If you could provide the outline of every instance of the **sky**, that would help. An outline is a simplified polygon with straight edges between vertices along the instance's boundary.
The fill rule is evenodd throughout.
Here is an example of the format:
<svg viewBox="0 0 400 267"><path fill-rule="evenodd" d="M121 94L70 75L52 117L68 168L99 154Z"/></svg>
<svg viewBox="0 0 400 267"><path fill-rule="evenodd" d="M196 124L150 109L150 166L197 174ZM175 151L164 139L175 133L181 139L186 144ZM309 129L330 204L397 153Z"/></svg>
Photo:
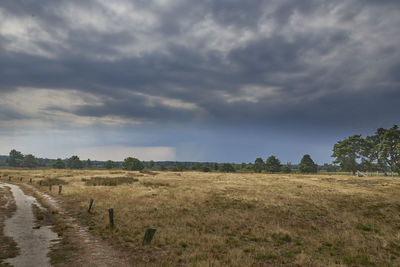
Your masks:
<svg viewBox="0 0 400 267"><path fill-rule="evenodd" d="M337 141L354 134L370 135L379 127L388 128L400 122L400 0L394 0L220 0L216 1L206 0L41 0L0 0L0 154L5 155L14 148L25 154L31 153L39 157L62 158L78 155L81 159L120 160L132 156L145 160L252 162L258 157L276 156L283 162L298 163L304 154L309 154L318 164L331 163L332 147Z"/></svg>

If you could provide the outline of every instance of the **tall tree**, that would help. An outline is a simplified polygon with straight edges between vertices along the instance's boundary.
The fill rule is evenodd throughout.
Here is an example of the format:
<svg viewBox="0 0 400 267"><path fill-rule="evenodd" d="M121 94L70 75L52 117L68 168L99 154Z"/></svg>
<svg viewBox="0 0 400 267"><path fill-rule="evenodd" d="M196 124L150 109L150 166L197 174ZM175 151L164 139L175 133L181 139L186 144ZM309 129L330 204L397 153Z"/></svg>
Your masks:
<svg viewBox="0 0 400 267"><path fill-rule="evenodd" d="M281 170L281 166L282 166L279 160L275 156L271 156L266 160L265 164L265 168L267 172L275 173L276 172L280 172Z"/></svg>
<svg viewBox="0 0 400 267"><path fill-rule="evenodd" d="M357 163L357 159L360 158L360 154L361 146L363 142L361 136L362 135L354 135L344 140L340 141L334 145L332 157L335 157L334 163L338 163L342 171L351 171L354 175L358 168L359 164Z"/></svg>
<svg viewBox="0 0 400 267"><path fill-rule="evenodd" d="M397 171L398 166L400 163L400 154L398 153L398 149L400 145L400 130L399 130L397 125L394 125L393 127L385 131L382 138L381 142L379 146L380 154L380 159L389 166L391 172Z"/></svg>
<svg viewBox="0 0 400 267"><path fill-rule="evenodd" d="M14 149L10 151L9 156L7 159L7 162L10 167L18 167L22 165L24 157L22 153Z"/></svg>
<svg viewBox="0 0 400 267"><path fill-rule="evenodd" d="M305 154L301 160L300 164L299 165L299 169L301 173L316 173L318 169L318 165L314 163L314 162L309 154Z"/></svg>
<svg viewBox="0 0 400 267"><path fill-rule="evenodd" d="M81 169L83 168L83 164L79 157L75 155L71 157L72 158L67 159L67 164L68 168L73 169Z"/></svg>
<svg viewBox="0 0 400 267"><path fill-rule="evenodd" d="M22 167L29 168L34 168L38 166L38 163L36 159L32 154L29 154L25 156L22 163Z"/></svg>
<svg viewBox="0 0 400 267"><path fill-rule="evenodd" d="M262 158L256 158L256 159L254 163L254 171L260 173L261 173L262 169L263 171L265 167L265 164Z"/></svg>

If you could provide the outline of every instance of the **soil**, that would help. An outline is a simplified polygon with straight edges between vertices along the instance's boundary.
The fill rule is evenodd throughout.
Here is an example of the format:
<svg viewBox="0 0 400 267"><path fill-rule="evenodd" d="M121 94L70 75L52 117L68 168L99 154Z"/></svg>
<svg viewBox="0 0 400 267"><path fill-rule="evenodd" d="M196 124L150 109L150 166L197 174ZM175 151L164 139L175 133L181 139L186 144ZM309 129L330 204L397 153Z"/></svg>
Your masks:
<svg viewBox="0 0 400 267"><path fill-rule="evenodd" d="M57 201L50 196L37 191L34 187L27 185L22 185L23 190L37 196L35 198L24 193L19 186L12 184L0 184L0 188L8 187L10 188L16 204L16 210L11 217L0 216L0 231L3 220L5 225L4 228L5 238L8 238L11 243L15 242L18 248L14 248L14 253L9 254L12 258L5 259L4 263L0 262L0 266L7 264L18 266L129 266L136 265L126 259L132 259L132 255L129 256L108 244L98 237L92 235L87 228L81 226L71 217L66 214L62 209ZM43 203L43 207L39 202ZM15 255L19 252L19 256Z"/></svg>

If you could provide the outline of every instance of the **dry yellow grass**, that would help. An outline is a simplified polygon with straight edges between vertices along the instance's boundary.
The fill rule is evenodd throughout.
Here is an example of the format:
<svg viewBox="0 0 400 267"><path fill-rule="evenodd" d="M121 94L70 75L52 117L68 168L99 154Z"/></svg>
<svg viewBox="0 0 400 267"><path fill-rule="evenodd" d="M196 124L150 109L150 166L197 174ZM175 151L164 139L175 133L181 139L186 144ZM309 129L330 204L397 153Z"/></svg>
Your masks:
<svg viewBox="0 0 400 267"><path fill-rule="evenodd" d="M396 178L375 177L371 178L356 178L351 176L264 174L238 174L183 172L161 172L157 174L119 171L23 170L1 170L19 181L18 177L23 177L26 183L32 177L34 185L38 187L38 181L54 177L68 182L63 188L61 197L57 196L57 188L53 187L52 194L60 199L69 211L92 231L132 254L132 261L153 265L228 266L275 265L309 266L354 265L400 266L400 180ZM81 180L93 177L119 177L123 176L138 178L137 182L115 186L88 186ZM158 229L150 246L142 247L141 243L145 230L150 227ZM108 228L108 208L114 208L116 229ZM93 213L88 215L86 211L90 198L94 198ZM48 191L48 187L40 187L41 191Z"/></svg>

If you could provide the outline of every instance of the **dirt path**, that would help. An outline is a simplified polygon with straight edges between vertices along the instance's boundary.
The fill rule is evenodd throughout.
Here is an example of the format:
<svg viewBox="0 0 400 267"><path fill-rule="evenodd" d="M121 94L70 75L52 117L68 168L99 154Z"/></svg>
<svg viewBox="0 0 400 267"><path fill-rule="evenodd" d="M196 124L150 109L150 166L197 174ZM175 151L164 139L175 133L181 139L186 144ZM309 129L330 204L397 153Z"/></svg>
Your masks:
<svg viewBox="0 0 400 267"><path fill-rule="evenodd" d="M58 238L57 234L52 231L49 226L44 226L39 228L35 227L35 219L32 210L32 205L34 204L41 208L40 204L33 197L25 195L21 189L18 186L10 184L0 184L0 187L6 186L10 188L16 204L16 211L10 218L5 221L4 234L14 239L17 244L20 254L16 257L5 260L5 262L15 266L50 266L49 258L46 256L52 243L52 242Z"/></svg>
<svg viewBox="0 0 400 267"><path fill-rule="evenodd" d="M0 183L0 187L6 186L10 188L14 197L17 209L13 216L5 221L5 225L4 229L5 235L12 237L16 242L19 248L20 252L17 257L8 259L3 261L14 266L51 266L48 255L50 246L53 262L52 266L132 266L136 265L126 259L133 256L128 257L99 238L89 233L87 228L81 226L71 217L64 212L58 202L52 197L37 190L33 187L29 185L22 185L30 191L34 192L43 204L47 207L49 211L43 208L34 197L26 195L17 185ZM62 227L62 241L55 244L55 240L59 241L58 235L51 230L51 226L42 226L38 228L35 223L35 219L32 209L32 204L36 205L45 212L56 214L56 227Z"/></svg>
<svg viewBox="0 0 400 267"><path fill-rule="evenodd" d="M129 257L111 246L101 239L89 233L87 227L82 227L70 216L64 212L57 200L46 194L39 191L35 188L29 185L25 185L39 196L41 202L51 210L56 211L59 221L61 220L63 231L62 235L63 239L61 243L54 247L55 254L59 253L63 254L63 250L69 250L67 257L60 256L62 259L55 262L54 266L136 266L138 265L128 261L128 258L132 259L132 255Z"/></svg>

